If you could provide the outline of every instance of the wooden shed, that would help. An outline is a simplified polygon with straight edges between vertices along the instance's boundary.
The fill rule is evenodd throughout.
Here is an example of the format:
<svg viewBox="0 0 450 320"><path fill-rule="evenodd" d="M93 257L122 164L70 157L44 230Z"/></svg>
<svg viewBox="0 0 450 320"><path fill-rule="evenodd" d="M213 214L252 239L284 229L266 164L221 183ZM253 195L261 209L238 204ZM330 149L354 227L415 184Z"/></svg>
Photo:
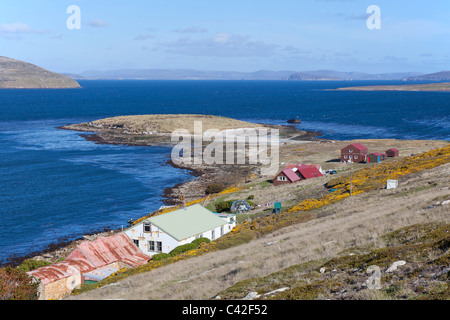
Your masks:
<svg viewBox="0 0 450 320"><path fill-rule="evenodd" d="M391 148L387 150L386 149L386 153L388 157L398 157L399 155L399 150L395 148Z"/></svg>
<svg viewBox="0 0 450 320"><path fill-rule="evenodd" d="M373 163L377 163L381 162L382 158L382 154L381 154L377 152L373 152L375 153L370 153L368 157L368 162Z"/></svg>

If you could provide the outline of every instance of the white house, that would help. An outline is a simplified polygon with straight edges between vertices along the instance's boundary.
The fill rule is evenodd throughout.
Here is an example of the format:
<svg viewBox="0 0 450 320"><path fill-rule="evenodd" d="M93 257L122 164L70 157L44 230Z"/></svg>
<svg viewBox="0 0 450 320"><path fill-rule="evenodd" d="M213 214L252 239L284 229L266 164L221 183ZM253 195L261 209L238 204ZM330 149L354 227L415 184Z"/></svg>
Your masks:
<svg viewBox="0 0 450 320"><path fill-rule="evenodd" d="M202 237L214 240L224 235L232 230L236 224L234 215L216 215L199 204L196 204L191 206L149 218L123 231L145 254L152 255L159 253L168 253L178 246L189 243L198 238Z"/></svg>

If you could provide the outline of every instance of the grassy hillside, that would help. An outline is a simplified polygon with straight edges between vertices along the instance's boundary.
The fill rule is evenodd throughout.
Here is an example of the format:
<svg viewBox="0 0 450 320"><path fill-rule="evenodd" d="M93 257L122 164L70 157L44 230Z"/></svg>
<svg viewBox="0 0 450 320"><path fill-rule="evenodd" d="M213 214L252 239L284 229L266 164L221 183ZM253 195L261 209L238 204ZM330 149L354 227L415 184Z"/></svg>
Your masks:
<svg viewBox="0 0 450 320"><path fill-rule="evenodd" d="M0 88L21 89L66 88L79 88L80 86L76 81L66 76L46 70L35 65L21 61L12 59L5 57L0 57Z"/></svg>
<svg viewBox="0 0 450 320"><path fill-rule="evenodd" d="M152 261L142 267L121 271L91 287L86 287L81 291L92 290L70 299L199 299L219 298L226 299L242 298L255 291L260 298L275 297L279 299L371 299L448 298L448 232L448 204L444 201L450 198L448 183L450 164L450 147L443 148L364 169L355 174L355 193L351 198L348 193L348 179L338 178L329 182L337 190L328 196L302 200L281 214L256 216L251 221L242 223L229 234L197 249L160 261ZM374 291L363 286L369 276L366 269L371 265L380 267L382 288ZM399 180L400 188L389 190L383 189L383 181L387 173ZM400 260L405 261L399 272L387 274L387 267ZM249 194L250 185L235 189L229 196L239 198L239 193ZM269 193L271 186L264 186ZM302 189L292 189L298 192Z"/></svg>

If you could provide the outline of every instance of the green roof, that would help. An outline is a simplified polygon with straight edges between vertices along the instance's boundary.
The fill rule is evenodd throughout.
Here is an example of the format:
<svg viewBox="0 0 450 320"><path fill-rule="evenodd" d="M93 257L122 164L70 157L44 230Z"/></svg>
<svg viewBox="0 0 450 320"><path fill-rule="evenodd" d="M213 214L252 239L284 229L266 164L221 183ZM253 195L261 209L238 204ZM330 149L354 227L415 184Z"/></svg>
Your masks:
<svg viewBox="0 0 450 320"><path fill-rule="evenodd" d="M199 204L195 204L184 209L180 209L153 217L152 216L146 220L174 238L179 241L197 235L224 225L228 222L220 218L210 211Z"/></svg>

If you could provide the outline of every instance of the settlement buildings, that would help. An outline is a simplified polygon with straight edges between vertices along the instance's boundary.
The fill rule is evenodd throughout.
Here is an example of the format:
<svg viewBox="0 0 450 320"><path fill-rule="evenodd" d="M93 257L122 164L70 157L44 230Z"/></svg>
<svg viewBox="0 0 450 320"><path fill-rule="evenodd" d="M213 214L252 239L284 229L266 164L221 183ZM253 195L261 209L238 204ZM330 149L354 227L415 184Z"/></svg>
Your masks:
<svg viewBox="0 0 450 320"><path fill-rule="evenodd" d="M141 251L147 254L152 255L159 253L168 253L178 246L189 243L198 238L204 237L212 241L231 231L235 224L234 214L221 217L211 212L199 204L191 206L149 218L131 227L124 231L126 235L130 238Z"/></svg>
<svg viewBox="0 0 450 320"><path fill-rule="evenodd" d="M288 184L296 182L302 180L317 177L323 176L320 166L316 165L301 164L299 165L287 165L285 169L283 170L272 180L274 185L276 186L284 184Z"/></svg>
<svg viewBox="0 0 450 320"><path fill-rule="evenodd" d="M236 224L234 214L216 214L206 209L198 204L149 218L135 225L120 233L107 237L99 237L94 241L83 241L65 260L27 272L39 282L39 300L61 299L69 295L74 289L79 288L81 284L97 282L109 276L120 269L137 267L146 264L154 254L162 252L168 253L179 245L189 243L198 238L203 237L214 240L229 232Z"/></svg>

